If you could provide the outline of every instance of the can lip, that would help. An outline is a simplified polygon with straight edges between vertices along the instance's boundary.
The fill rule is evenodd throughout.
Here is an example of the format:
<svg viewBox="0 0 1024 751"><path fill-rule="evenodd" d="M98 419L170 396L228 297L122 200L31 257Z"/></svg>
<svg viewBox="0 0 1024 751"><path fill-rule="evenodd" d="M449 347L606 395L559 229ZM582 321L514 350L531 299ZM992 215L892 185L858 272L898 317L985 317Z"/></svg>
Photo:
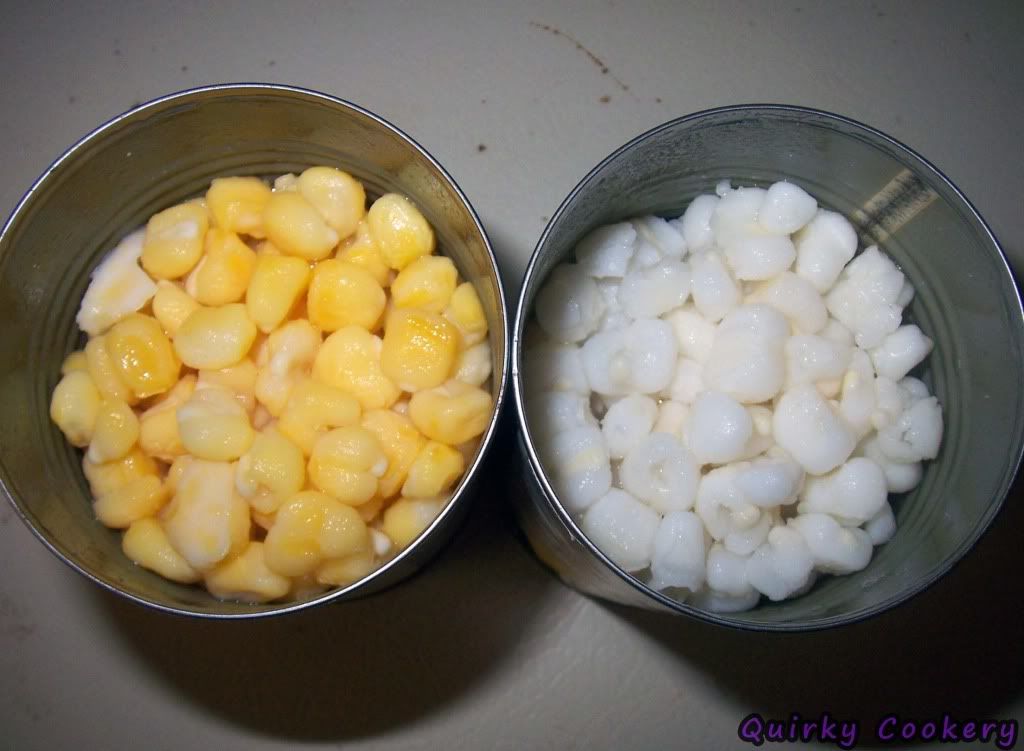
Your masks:
<svg viewBox="0 0 1024 751"><path fill-rule="evenodd" d="M397 555L366 576L346 586L333 589L317 597L302 602L254 605L252 611L230 613L198 610L170 605L127 591L80 565L71 554L39 529L22 506L12 486L6 468L0 460L0 495L5 496L22 521L38 540L66 565L107 590L146 607L174 615L217 620L242 620L269 617L293 613L340 599L364 589L391 570L402 565L427 538L456 512L456 506L466 502L467 491L478 474L494 442L510 379L511 353L509 314L504 285L491 241L473 205L458 183L431 153L409 134L379 115L355 103L317 90L286 84L240 82L213 84L179 90L137 105L115 116L88 132L63 151L36 179L17 203L0 230L0 275L6 264L5 240L31 204L35 194L61 166L95 143L137 118L211 94L230 95L291 95L352 111L372 121L379 127L391 132L414 149L451 187L472 219L473 225L483 242L496 284L501 329L498 333L503 353L502 368L490 419L480 441L480 449L461 479L449 502L419 537Z"/></svg>
<svg viewBox="0 0 1024 751"><path fill-rule="evenodd" d="M511 383L518 427L522 435L530 470L541 486L546 504L573 537L624 582L669 610L709 623L744 631L771 632L809 632L859 623L904 603L927 590L963 560L990 528L1003 506L1024 459L1024 436L1017 436L1017 449L1003 483L974 530L942 563L905 590L871 607L850 613L794 623L753 623L724 614L712 613L675 600L651 588L616 565L592 542L558 500L541 463L526 421L521 364L523 336L527 320L526 301L530 283L536 275L540 257L554 229L570 206L595 178L625 153L664 131L713 117L730 114L811 116L831 120L864 132L886 143L920 166L948 188L973 220L977 222L1001 264L1001 270L1009 281L1019 325L1024 328L1024 308L1019 287L1005 253L991 228L964 193L937 167L915 150L880 130L854 119L824 110L795 105L772 103L750 103L729 105L697 111L665 122L636 136L604 158L577 183L551 216L532 253L517 297L512 336Z"/></svg>

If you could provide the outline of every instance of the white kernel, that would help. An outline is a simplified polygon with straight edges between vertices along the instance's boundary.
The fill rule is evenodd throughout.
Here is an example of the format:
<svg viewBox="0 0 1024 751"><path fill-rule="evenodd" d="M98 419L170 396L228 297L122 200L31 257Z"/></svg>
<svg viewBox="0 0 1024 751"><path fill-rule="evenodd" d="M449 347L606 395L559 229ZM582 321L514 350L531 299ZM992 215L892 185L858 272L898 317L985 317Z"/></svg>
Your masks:
<svg viewBox="0 0 1024 751"><path fill-rule="evenodd" d="M656 248L663 259L681 260L687 251L687 243L680 229L671 222L657 216L646 216L632 221L639 237Z"/></svg>
<svg viewBox="0 0 1024 751"><path fill-rule="evenodd" d="M758 221L759 212L768 191L754 187L740 187L722 196L715 209L711 222L717 244L722 247L728 247L739 237L761 233Z"/></svg>
<svg viewBox="0 0 1024 751"><path fill-rule="evenodd" d="M572 391L547 391L531 394L527 406L527 411L531 432L535 436L544 437L596 423L591 411L588 398Z"/></svg>
<svg viewBox="0 0 1024 751"><path fill-rule="evenodd" d="M863 528L875 546L888 542L894 535L896 531L896 520L892 509L889 503L886 503L878 513L870 520L865 524Z"/></svg>
<svg viewBox="0 0 1024 751"><path fill-rule="evenodd" d="M785 315L796 329L805 334L819 333L829 322L828 312L820 295L811 283L790 271L786 271L771 279L757 286L752 294L746 298L745 303L768 303Z"/></svg>
<svg viewBox="0 0 1024 751"><path fill-rule="evenodd" d="M813 218L817 210L817 201L797 185L784 181L774 183L769 187L759 211L758 218L761 227L771 233L787 235L798 231Z"/></svg>
<svg viewBox="0 0 1024 751"><path fill-rule="evenodd" d="M538 294L535 305L537 320L548 335L560 342L578 342L597 329L604 311L604 303L596 284L592 278L581 272L578 266L571 264L561 264L554 269Z"/></svg>
<svg viewBox="0 0 1024 751"><path fill-rule="evenodd" d="M800 533L813 557L815 567L823 573L840 574L847 574L859 571L866 567L871 558L873 545L870 535L862 529L841 526L831 515L821 513L799 514L789 521L789 525Z"/></svg>
<svg viewBox="0 0 1024 751"><path fill-rule="evenodd" d="M691 252L710 247L714 241L714 235L711 225L711 219L719 200L718 196L708 195L702 195L695 198L689 205L679 221L680 227L686 244Z"/></svg>
<svg viewBox="0 0 1024 751"><path fill-rule="evenodd" d="M524 371L523 375L525 387L531 392L550 391L571 391L581 394L589 394L590 388L582 363L580 349L572 345L545 344L527 348L524 353Z"/></svg>
<svg viewBox="0 0 1024 751"><path fill-rule="evenodd" d="M824 399L813 385L802 385L786 391L778 401L773 417L773 434L777 442L810 474L823 474L842 464L849 457L856 445L856 438L852 430L838 414L835 408Z"/></svg>
<svg viewBox="0 0 1024 751"><path fill-rule="evenodd" d="M685 357L680 357L677 362L674 377L669 385L661 394L672 400L687 404L692 404L699 394L705 388L702 375L703 367L700 363Z"/></svg>
<svg viewBox="0 0 1024 751"><path fill-rule="evenodd" d="M781 314L769 306L761 304L744 306L729 314L719 326L703 375L704 382L708 387L722 391L744 403L760 403L773 398L783 386L785 378L784 338L788 331L788 324Z"/></svg>
<svg viewBox="0 0 1024 751"><path fill-rule="evenodd" d="M665 515L659 525L653 541L651 568L651 588L661 590L671 587L697 591L703 586L706 575L706 532L700 518L688 511L675 511Z"/></svg>
<svg viewBox="0 0 1024 751"><path fill-rule="evenodd" d="M753 432L752 418L743 405L724 393L710 390L701 393L692 404L687 427L687 443L695 458L702 464L723 464L740 457Z"/></svg>
<svg viewBox="0 0 1024 751"><path fill-rule="evenodd" d="M687 306L669 313L663 318L672 326L677 342L680 354L699 363L705 363L710 353L716 332L716 326L701 314Z"/></svg>
<svg viewBox="0 0 1024 751"><path fill-rule="evenodd" d="M888 491L884 474L878 464L864 457L853 457L831 473L821 476L810 476L806 478L798 509L799 513L829 513L850 527L860 525L874 516L886 501Z"/></svg>
<svg viewBox="0 0 1024 751"><path fill-rule="evenodd" d="M711 250L690 255L691 275L691 293L697 310L711 321L719 321L740 303L742 297L740 288L726 267L721 257L717 252Z"/></svg>
<svg viewBox="0 0 1024 751"><path fill-rule="evenodd" d="M749 581L759 591L774 601L780 601L794 594L806 586L810 579L814 564L812 554L799 531L785 527L775 527L770 531L767 541L752 554L746 568Z"/></svg>
<svg viewBox="0 0 1024 751"><path fill-rule="evenodd" d="M853 227L845 217L832 211L819 210L807 225L794 237L797 254L795 269L797 274L811 282L820 293L825 293L832 287L846 263L853 257L857 246L857 236Z"/></svg>
<svg viewBox="0 0 1024 751"><path fill-rule="evenodd" d="M579 269L592 276L600 278L611 277L621 278L625 275L635 250L635 244L637 233L633 226L627 222L598 227L577 244L575 252Z"/></svg>
<svg viewBox="0 0 1024 751"><path fill-rule="evenodd" d="M638 571L650 565L654 546L654 539L660 523L660 515L626 492L613 488L591 505L582 518L582 530L598 548L616 564L627 572Z"/></svg>
<svg viewBox="0 0 1024 751"><path fill-rule="evenodd" d="M693 505L700 477L699 466L691 454L678 438L662 433L652 433L643 438L626 453L619 470L619 476L623 488L658 511L663 512L689 510Z"/></svg>
<svg viewBox="0 0 1024 751"><path fill-rule="evenodd" d="M624 313L634 319L655 318L684 304L689 294L690 284L690 271L687 264L679 261L663 261L648 268L631 271L623 278L618 293L618 301Z"/></svg>
<svg viewBox="0 0 1024 751"><path fill-rule="evenodd" d="M880 451L892 461L910 463L936 458L941 442L943 431L942 411L935 396L917 401L906 408L894 422L878 429L878 444Z"/></svg>
<svg viewBox="0 0 1024 751"><path fill-rule="evenodd" d="M736 279L744 280L768 280L787 270L796 258L796 250L788 236L780 235L743 234L732 238L725 247L725 257Z"/></svg>
<svg viewBox="0 0 1024 751"><path fill-rule="evenodd" d="M557 497L572 512L582 511L607 492L611 486L611 473L610 460L604 438L599 428L590 425L555 434L542 444L542 450Z"/></svg>
<svg viewBox="0 0 1024 751"><path fill-rule="evenodd" d="M644 395L633 394L617 401L609 407L601 422L602 431L605 437L610 457L614 459L622 459L631 448L635 446L650 433L658 414L658 404L652 399Z"/></svg>
<svg viewBox="0 0 1024 751"><path fill-rule="evenodd" d="M926 358L933 348L933 341L924 335L917 325L903 325L884 338L878 346L871 350L871 358L877 373L894 380L899 380Z"/></svg>
<svg viewBox="0 0 1024 751"><path fill-rule="evenodd" d="M746 563L749 556L740 556L726 549L719 543L714 543L708 552L706 564L706 580L708 587L714 590L736 598L749 597L753 590L746 575Z"/></svg>
<svg viewBox="0 0 1024 751"><path fill-rule="evenodd" d="M677 401L668 400L662 402L658 408L658 415L651 432L667 433L683 440L685 445L685 439L682 433L689 414L689 406Z"/></svg>
<svg viewBox="0 0 1024 751"><path fill-rule="evenodd" d="M836 380L842 378L846 371L852 355L852 349L838 344L820 336L810 335L796 335L787 340L784 348L787 369L786 382L787 388L798 385L826 380Z"/></svg>

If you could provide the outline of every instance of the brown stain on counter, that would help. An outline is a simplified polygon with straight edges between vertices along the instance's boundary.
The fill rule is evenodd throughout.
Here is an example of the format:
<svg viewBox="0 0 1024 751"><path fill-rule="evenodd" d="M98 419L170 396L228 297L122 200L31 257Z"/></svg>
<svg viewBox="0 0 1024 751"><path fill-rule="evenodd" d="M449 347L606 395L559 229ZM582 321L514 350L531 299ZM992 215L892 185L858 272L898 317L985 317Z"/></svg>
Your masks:
<svg viewBox="0 0 1024 751"><path fill-rule="evenodd" d="M600 71L604 75L609 76L618 86L623 92L630 92L630 87L620 79L612 73L606 63L592 51L572 35L557 28L546 24L530 21L530 26L546 31L555 36L564 38L575 45L576 49L584 53Z"/></svg>

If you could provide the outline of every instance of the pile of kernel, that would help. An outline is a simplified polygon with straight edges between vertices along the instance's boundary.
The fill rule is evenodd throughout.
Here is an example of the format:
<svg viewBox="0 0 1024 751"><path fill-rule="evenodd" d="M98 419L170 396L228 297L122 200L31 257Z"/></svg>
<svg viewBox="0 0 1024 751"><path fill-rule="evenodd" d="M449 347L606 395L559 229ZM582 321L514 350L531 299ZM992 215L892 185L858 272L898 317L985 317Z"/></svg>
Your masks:
<svg viewBox="0 0 1024 751"><path fill-rule="evenodd" d="M321 166L277 178L273 187L255 177L215 178L205 196L156 213L143 228L125 238L94 271L76 320L89 342L66 359L51 401L51 417L72 444L84 449L83 470L93 492L95 516L108 527L124 529L123 552L138 564L178 583L202 583L217 598L257 602L294 598L361 579L412 542L444 508L491 417L491 358L485 314L473 285L460 279L452 260L435 254L435 232L417 208L400 194L384 194L367 209L362 183L338 169Z"/></svg>

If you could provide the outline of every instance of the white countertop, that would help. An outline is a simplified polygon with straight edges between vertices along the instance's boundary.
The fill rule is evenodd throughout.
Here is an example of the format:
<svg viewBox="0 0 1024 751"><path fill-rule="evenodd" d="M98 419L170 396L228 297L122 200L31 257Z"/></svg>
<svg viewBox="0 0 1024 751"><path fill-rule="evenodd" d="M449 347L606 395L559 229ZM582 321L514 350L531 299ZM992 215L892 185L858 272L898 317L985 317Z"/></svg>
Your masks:
<svg viewBox="0 0 1024 751"><path fill-rule="evenodd" d="M497 481L453 543L426 572L382 596L291 617L246 623L214 623L170 618L115 599L62 565L34 539L6 504L0 506L0 749L244 749L322 747L398 749L586 749L750 748L736 737L740 719L753 712L784 719L792 712L860 721L863 744L882 715L1024 718L1024 655L1017 607L1024 597L1018 529L1024 528L1021 483L981 545L939 585L893 612L845 631L781 637L746 634L600 604L564 588L537 563L516 536ZM678 115L733 102L781 102L827 109L870 124L917 148L961 187L989 222L1018 269L1024 269L1020 70L1024 68L1024 14L1019 3L909 2L543 2L278 3L37 3L7 8L0 33L1 212L5 215L45 166L79 136L137 102L199 84L235 81L288 82L338 95L380 113L425 145L463 186L491 235L513 303L526 262L545 222L569 190L602 157L637 134ZM490 471L499 476L507 459L494 455Z"/></svg>

